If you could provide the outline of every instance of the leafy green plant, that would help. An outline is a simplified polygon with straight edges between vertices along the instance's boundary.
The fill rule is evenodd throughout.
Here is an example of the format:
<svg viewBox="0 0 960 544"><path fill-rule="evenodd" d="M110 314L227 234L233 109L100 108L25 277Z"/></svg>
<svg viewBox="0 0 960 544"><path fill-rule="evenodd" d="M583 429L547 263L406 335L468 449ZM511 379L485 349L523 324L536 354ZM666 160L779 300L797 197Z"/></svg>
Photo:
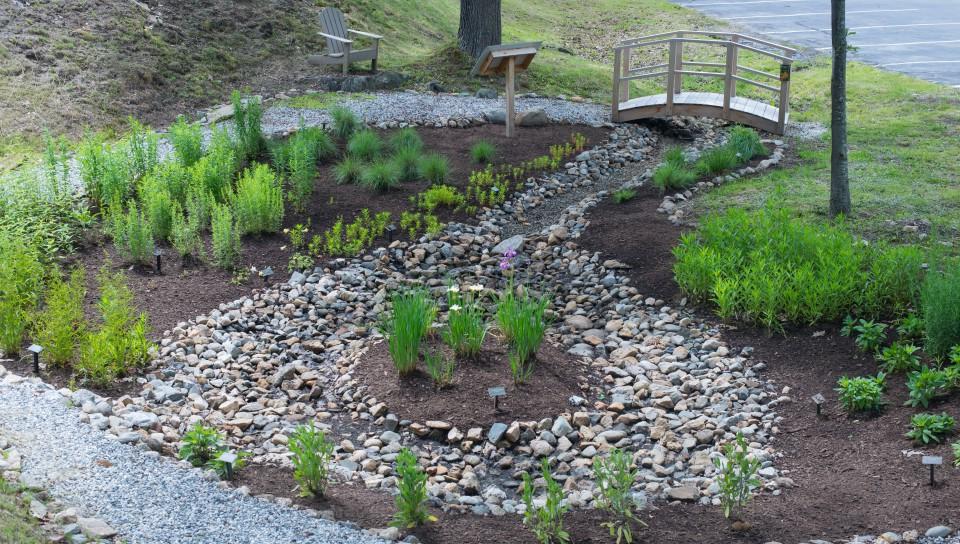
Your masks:
<svg viewBox="0 0 960 544"><path fill-rule="evenodd" d="M750 457L747 443L742 434L738 432L735 441L725 444L722 454L713 458L713 462L718 471L716 481L720 489L719 493L725 517L730 518L732 514L739 519L742 515L742 511L755 489L759 488L762 482L756 475L760 467L760 460Z"/></svg>
<svg viewBox="0 0 960 544"><path fill-rule="evenodd" d="M400 183L401 172L398 164L391 161L379 161L367 165L361 170L360 181L361 185L368 189L381 192L398 187Z"/></svg>
<svg viewBox="0 0 960 544"><path fill-rule="evenodd" d="M877 323L871 320L860 319L859 322L852 327L852 331L856 333L855 344L859 350L866 352L878 352L886 336L886 325L882 323Z"/></svg>
<svg viewBox="0 0 960 544"><path fill-rule="evenodd" d="M364 129L353 134L350 138L347 145L347 150L348 154L361 160L366 161L372 161L379 157L383 149L383 143L378 134L372 130L368 129Z"/></svg>
<svg viewBox="0 0 960 544"><path fill-rule="evenodd" d="M311 420L307 425L298 425L289 438L289 449L293 455L291 459L294 466L294 478L300 488L301 496L319 497L324 495L329 482L329 466L333 456L335 446L333 442L326 437L324 432L316 428Z"/></svg>
<svg viewBox="0 0 960 544"><path fill-rule="evenodd" d="M496 317L499 328L512 348L509 358L512 375L516 384L524 384L533 372L533 361L543 339L549 321L546 317L545 312L549 300L547 296L533 297L525 290L518 294L512 283L501 295L497 305Z"/></svg>
<svg viewBox="0 0 960 544"><path fill-rule="evenodd" d="M429 213L425 213L404 211L401 215L400 228L408 234L411 240L415 240L423 233L435 235L442 231L443 225L435 215Z"/></svg>
<svg viewBox="0 0 960 544"><path fill-rule="evenodd" d="M315 262L314 258L309 255L302 253L294 253L288 261L287 268L288 272L308 270L313 267Z"/></svg>
<svg viewBox="0 0 960 544"><path fill-rule="evenodd" d="M264 141L261 128L262 108L259 98L253 97L243 99L239 91L234 91L231 96L233 108L233 117L238 153L241 159L251 160L255 158L263 151Z"/></svg>
<svg viewBox="0 0 960 544"><path fill-rule="evenodd" d="M103 386L111 383L118 377L125 375L130 369L141 366L148 361L153 344L148 340L149 331L146 313L137 313L133 305L133 295L126 283L124 275L120 273L111 274L106 264L98 276L100 295L98 306L101 316L101 322L98 328L87 332L81 344L80 357L75 366L76 371L85 379L95 384Z"/></svg>
<svg viewBox="0 0 960 544"><path fill-rule="evenodd" d="M735 150L741 164L749 161L756 156L763 156L767 154L767 150L763 145L757 131L748 127L738 126L731 129L728 142L728 146Z"/></svg>
<svg viewBox="0 0 960 544"><path fill-rule="evenodd" d="M174 149L174 155L181 165L185 167L190 167L200 159L203 155L203 141L202 128L200 123L188 123L185 117L181 116L177 117L175 123L170 126L169 133L169 140Z"/></svg>
<svg viewBox="0 0 960 544"><path fill-rule="evenodd" d="M850 412L879 411L884 405L883 394L885 387L885 376L882 372L875 377L861 377L849 378L845 376L838 380L839 401L842 407Z"/></svg>
<svg viewBox="0 0 960 544"><path fill-rule="evenodd" d="M391 162L398 173L398 180L402 182L416 181L420 175L419 167L421 151L414 147L402 147L395 151L389 162Z"/></svg>
<svg viewBox="0 0 960 544"><path fill-rule="evenodd" d="M494 145L488 141L484 140L481 140L472 145L469 152L473 162L479 164L488 164L492 162L496 152Z"/></svg>
<svg viewBox="0 0 960 544"><path fill-rule="evenodd" d="M427 292L421 289L415 289L407 291L394 293L391 298L392 311L384 321L382 327L388 339L388 347L395 366L401 376L407 376L415 370L421 343L428 331L436 315L437 309Z"/></svg>
<svg viewBox="0 0 960 544"><path fill-rule="evenodd" d="M239 451L235 452L238 458L232 463L232 470L228 472L225 462L220 461L219 457L230 449L224 443L223 436L214 428L206 426L198 421L182 438L183 443L178 454L179 458L187 461L196 467L204 467L214 470L221 479L226 479L229 473L238 471L245 466L245 459L248 455L247 452Z"/></svg>
<svg viewBox="0 0 960 544"><path fill-rule="evenodd" d="M127 261L144 265L149 265L153 259L154 245L154 240L148 217L133 203L125 214L117 203L110 208L108 216L110 224L110 232L117 252L124 257Z"/></svg>
<svg viewBox="0 0 960 544"><path fill-rule="evenodd" d="M172 214L174 201L168 189L162 184L163 180L156 178L151 174L141 180L140 193L140 198L143 205L143 211L148 221L151 235L159 240L169 240L172 224Z"/></svg>
<svg viewBox="0 0 960 544"><path fill-rule="evenodd" d="M420 177L428 181L432 184L441 184L445 183L449 175L450 166L448 160L442 155L438 153L431 153L420 157L418 164L418 172Z"/></svg>
<svg viewBox="0 0 960 544"><path fill-rule="evenodd" d="M636 190L629 188L623 188L614 192L612 196L613 200L618 204L622 204L631 200L637 196Z"/></svg>
<svg viewBox="0 0 960 544"><path fill-rule="evenodd" d="M654 185L662 190L687 188L697 180L697 173L685 165L681 165L668 161L661 165L654 171L653 178Z"/></svg>
<svg viewBox="0 0 960 544"><path fill-rule="evenodd" d="M197 227L198 232L202 232L210 227L212 214L216 201L213 195L203 187L191 187L187 193L185 209L191 222Z"/></svg>
<svg viewBox="0 0 960 544"><path fill-rule="evenodd" d="M955 425L955 419L945 413L935 414L925 413L921 413L913 416L910 423L911 429L906 433L906 437L923 444L939 443L948 435L953 432Z"/></svg>
<svg viewBox="0 0 960 544"><path fill-rule="evenodd" d="M912 371L918 369L920 364L920 359L916 352L920 349L912 345L897 342L888 347L883 349L879 357L881 361L881 366L885 373L889 374L892 373Z"/></svg>
<svg viewBox="0 0 960 544"><path fill-rule="evenodd" d="M429 514L426 507L427 495L426 485L427 475L419 466L417 456L407 448L402 448L397 456L395 468L398 490L398 494L395 499L397 510L391 525L400 528L410 529L431 521L436 521L435 517Z"/></svg>
<svg viewBox="0 0 960 544"><path fill-rule="evenodd" d="M595 500L596 507L608 513L611 519L601 524L609 529L611 537L615 537L617 544L623 543L632 544L634 528L648 526L635 514L639 508L632 487L639 477L638 471L632 467L631 458L629 454L615 447L606 459L598 456L593 459L593 473L598 493Z"/></svg>
<svg viewBox="0 0 960 544"><path fill-rule="evenodd" d="M8 233L0 232L0 349L7 356L17 354L22 345L24 334L29 324L30 317L38 303L43 285L43 266L40 259L40 254L37 248L14 238Z"/></svg>
<svg viewBox="0 0 960 544"><path fill-rule="evenodd" d="M479 294L483 292L483 285L476 284L468 286L464 294L457 285L448 285L448 322L443 334L443 339L457 356L472 359L476 358L479 354L488 329L484 315L484 310L478 299Z"/></svg>
<svg viewBox="0 0 960 544"><path fill-rule="evenodd" d="M464 196L454 187L446 185L433 185L420 193L416 198L417 209L431 214L439 207L456 208L464 205L466 200Z"/></svg>
<svg viewBox="0 0 960 544"><path fill-rule="evenodd" d="M456 368L456 360L445 357L443 353L426 350L423 354L426 371L433 381L437 389L441 389L449 385L452 381L454 372Z"/></svg>
<svg viewBox="0 0 960 544"><path fill-rule="evenodd" d="M84 268L77 267L71 272L68 281L64 281L59 272L54 272L48 280L43 309L36 318L36 340L44 349L44 354L47 360L57 366L66 366L74 359L79 345L85 333L84 310L83 304L86 293Z"/></svg>
<svg viewBox="0 0 960 544"><path fill-rule="evenodd" d="M909 406L927 408L933 399L949 392L949 382L947 373L941 370L935 369L928 367L922 367L920 370L909 373L907 385L910 398L904 403Z"/></svg>
<svg viewBox="0 0 960 544"><path fill-rule="evenodd" d="M333 121L332 130L334 135L342 141L348 141L353 134L363 125L358 117L350 110L342 106L336 106L329 109L329 113Z"/></svg>
<svg viewBox="0 0 960 544"><path fill-rule="evenodd" d="M299 212L304 212L310 198L313 193L317 171L318 151L316 142L312 139L314 135L325 134L321 132L309 131L302 128L283 146L286 151L284 167L289 179L290 187L288 194L288 199L292 204L294 209Z"/></svg>
<svg viewBox="0 0 960 544"><path fill-rule="evenodd" d="M898 335L901 340L921 340L924 336L924 324L921 318L912 312L898 321L897 326L897 331Z"/></svg>
<svg viewBox="0 0 960 544"><path fill-rule="evenodd" d="M951 446L954 459L953 462L954 467L960 468L960 442L954 442Z"/></svg>
<svg viewBox="0 0 960 544"><path fill-rule="evenodd" d="M233 199L233 205L236 221L240 234L259 233L274 233L280 230L284 213L283 201L281 188L276 176L269 166L262 164L255 164L250 168L244 171L237 184L236 193Z"/></svg>
<svg viewBox="0 0 960 544"><path fill-rule="evenodd" d="M700 157L697 161L694 167L697 172L713 175L720 174L737 166L739 162L736 149L726 146L719 146L703 151Z"/></svg>
<svg viewBox="0 0 960 544"><path fill-rule="evenodd" d="M423 143L415 128L407 127L394 132L389 138L389 146L395 153L405 149L410 149L419 153L423 148Z"/></svg>
<svg viewBox="0 0 960 544"><path fill-rule="evenodd" d="M222 269L232 270L238 265L241 254L240 226L234 221L233 214L229 206L224 204L215 204L212 215L212 251L213 262Z"/></svg>
<svg viewBox="0 0 960 544"><path fill-rule="evenodd" d="M546 496L543 506L534 501L534 482L528 473L523 472L523 487L521 498L525 506L523 517L523 522L534 534L537 541L541 544L566 544L570 542L570 536L563 526L563 516L569 510L569 506L563 502L563 491L562 487L551 474L548 460L544 457L541 464L541 474L546 484Z"/></svg>
<svg viewBox="0 0 960 544"><path fill-rule="evenodd" d="M944 271L932 270L925 278L921 292L921 304L926 330L924 349L931 356L945 356L952 347L960 344L960 268L955 261L944 265Z"/></svg>
<svg viewBox="0 0 960 544"><path fill-rule="evenodd" d="M338 184L350 184L359 182L364 169L363 161L358 158L348 155L333 167L334 178Z"/></svg>
<svg viewBox="0 0 960 544"><path fill-rule="evenodd" d="M184 259L189 256L198 259L202 259L204 254L204 246L200 236L200 227L196 219L193 215L187 216L183 213L179 204L175 202L172 207L171 216L170 242L181 258Z"/></svg>
<svg viewBox="0 0 960 544"><path fill-rule="evenodd" d="M371 246L375 240L383 235L390 221L390 212L380 212L371 218L369 209L364 208L354 219L351 223L345 225L342 217L338 217L334 225L323 233L323 237L315 236L310 244L310 253L315 256L325 255L330 256L346 256L351 257L359 255L363 250Z"/></svg>
<svg viewBox="0 0 960 544"><path fill-rule="evenodd" d="M126 139L126 143L129 153L131 169L134 178L139 179L151 171L157 164L159 160L158 151L159 136L151 130L132 117L128 117L129 130Z"/></svg>

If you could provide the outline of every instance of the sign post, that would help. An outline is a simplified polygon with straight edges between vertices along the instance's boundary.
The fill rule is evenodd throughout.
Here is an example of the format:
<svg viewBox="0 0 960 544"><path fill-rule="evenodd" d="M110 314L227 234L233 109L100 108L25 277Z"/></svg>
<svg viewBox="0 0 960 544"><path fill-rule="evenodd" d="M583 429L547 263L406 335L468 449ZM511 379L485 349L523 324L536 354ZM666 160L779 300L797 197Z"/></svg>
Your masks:
<svg viewBox="0 0 960 544"><path fill-rule="evenodd" d="M490 46L485 49L477 60L471 72L471 76L495 76L504 73L506 82L506 113L505 120L507 137L513 137L515 130L515 83L516 73L527 69L539 49L541 42L525 42Z"/></svg>

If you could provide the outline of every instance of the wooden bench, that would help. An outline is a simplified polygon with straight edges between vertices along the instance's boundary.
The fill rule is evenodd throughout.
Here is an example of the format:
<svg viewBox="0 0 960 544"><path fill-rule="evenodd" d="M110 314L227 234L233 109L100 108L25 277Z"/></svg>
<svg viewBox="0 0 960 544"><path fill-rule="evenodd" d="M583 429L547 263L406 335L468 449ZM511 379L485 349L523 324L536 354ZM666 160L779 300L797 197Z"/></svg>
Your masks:
<svg viewBox="0 0 960 544"><path fill-rule="evenodd" d="M348 74L349 63L370 60L372 71L376 73L379 43L383 36L348 28L343 14L339 9L332 7L326 7L321 10L320 19L323 31L318 33L327 39L327 52L319 55L312 55L307 59L311 64L320 65L342 65L342 74ZM360 36L372 40L372 47L365 49L353 49L354 40L350 39L350 36Z"/></svg>

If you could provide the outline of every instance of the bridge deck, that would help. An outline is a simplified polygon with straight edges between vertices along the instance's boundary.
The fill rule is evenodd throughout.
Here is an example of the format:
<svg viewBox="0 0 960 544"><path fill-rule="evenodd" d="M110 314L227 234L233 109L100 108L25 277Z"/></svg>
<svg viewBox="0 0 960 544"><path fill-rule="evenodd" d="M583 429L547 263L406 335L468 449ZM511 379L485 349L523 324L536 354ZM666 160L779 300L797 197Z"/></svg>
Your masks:
<svg viewBox="0 0 960 544"><path fill-rule="evenodd" d="M723 111L724 94L700 92L682 92L675 95L672 112L667 110L667 94L652 95L635 98L618 104L619 120L624 121L646 118L676 115L720 117ZM763 102L736 96L731 98L729 116L723 116L733 121L754 126L772 132L778 132L779 109Z"/></svg>

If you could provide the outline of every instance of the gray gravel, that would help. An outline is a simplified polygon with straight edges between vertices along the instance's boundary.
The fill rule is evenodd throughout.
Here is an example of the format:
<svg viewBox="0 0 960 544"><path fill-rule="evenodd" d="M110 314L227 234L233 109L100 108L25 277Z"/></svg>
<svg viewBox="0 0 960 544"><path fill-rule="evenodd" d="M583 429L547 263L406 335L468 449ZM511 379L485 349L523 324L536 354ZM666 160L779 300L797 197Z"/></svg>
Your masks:
<svg viewBox="0 0 960 544"><path fill-rule="evenodd" d="M390 121L413 123L432 123L455 119L482 117L483 113L493 110L504 110L504 98L485 99L461 95L438 95L413 92L382 92L366 98L353 98L343 101L341 105L350 109L360 116L369 124L385 123ZM553 98L531 97L519 97L516 101L516 111L521 112L541 108L553 122L598 125L609 121L609 107L597 104L572 102ZM277 132L296 127L301 117L307 125L315 125L331 121L326 111L275 106L265 110L263 118L263 129L265 133Z"/></svg>
<svg viewBox="0 0 960 544"><path fill-rule="evenodd" d="M64 397L47 385L26 381L10 385L9 375L0 386L0 433L11 440L24 457L22 478L31 485L43 487L66 504L76 507L87 515L102 519L119 531L122 539L129 544L300 544L370 544L382 542L355 528L313 517L304 512L223 489L214 482L206 480L198 470L184 468L172 460L109 440L104 434L80 422L77 410L69 408ZM96 461L108 461L112 467L99 466Z"/></svg>

